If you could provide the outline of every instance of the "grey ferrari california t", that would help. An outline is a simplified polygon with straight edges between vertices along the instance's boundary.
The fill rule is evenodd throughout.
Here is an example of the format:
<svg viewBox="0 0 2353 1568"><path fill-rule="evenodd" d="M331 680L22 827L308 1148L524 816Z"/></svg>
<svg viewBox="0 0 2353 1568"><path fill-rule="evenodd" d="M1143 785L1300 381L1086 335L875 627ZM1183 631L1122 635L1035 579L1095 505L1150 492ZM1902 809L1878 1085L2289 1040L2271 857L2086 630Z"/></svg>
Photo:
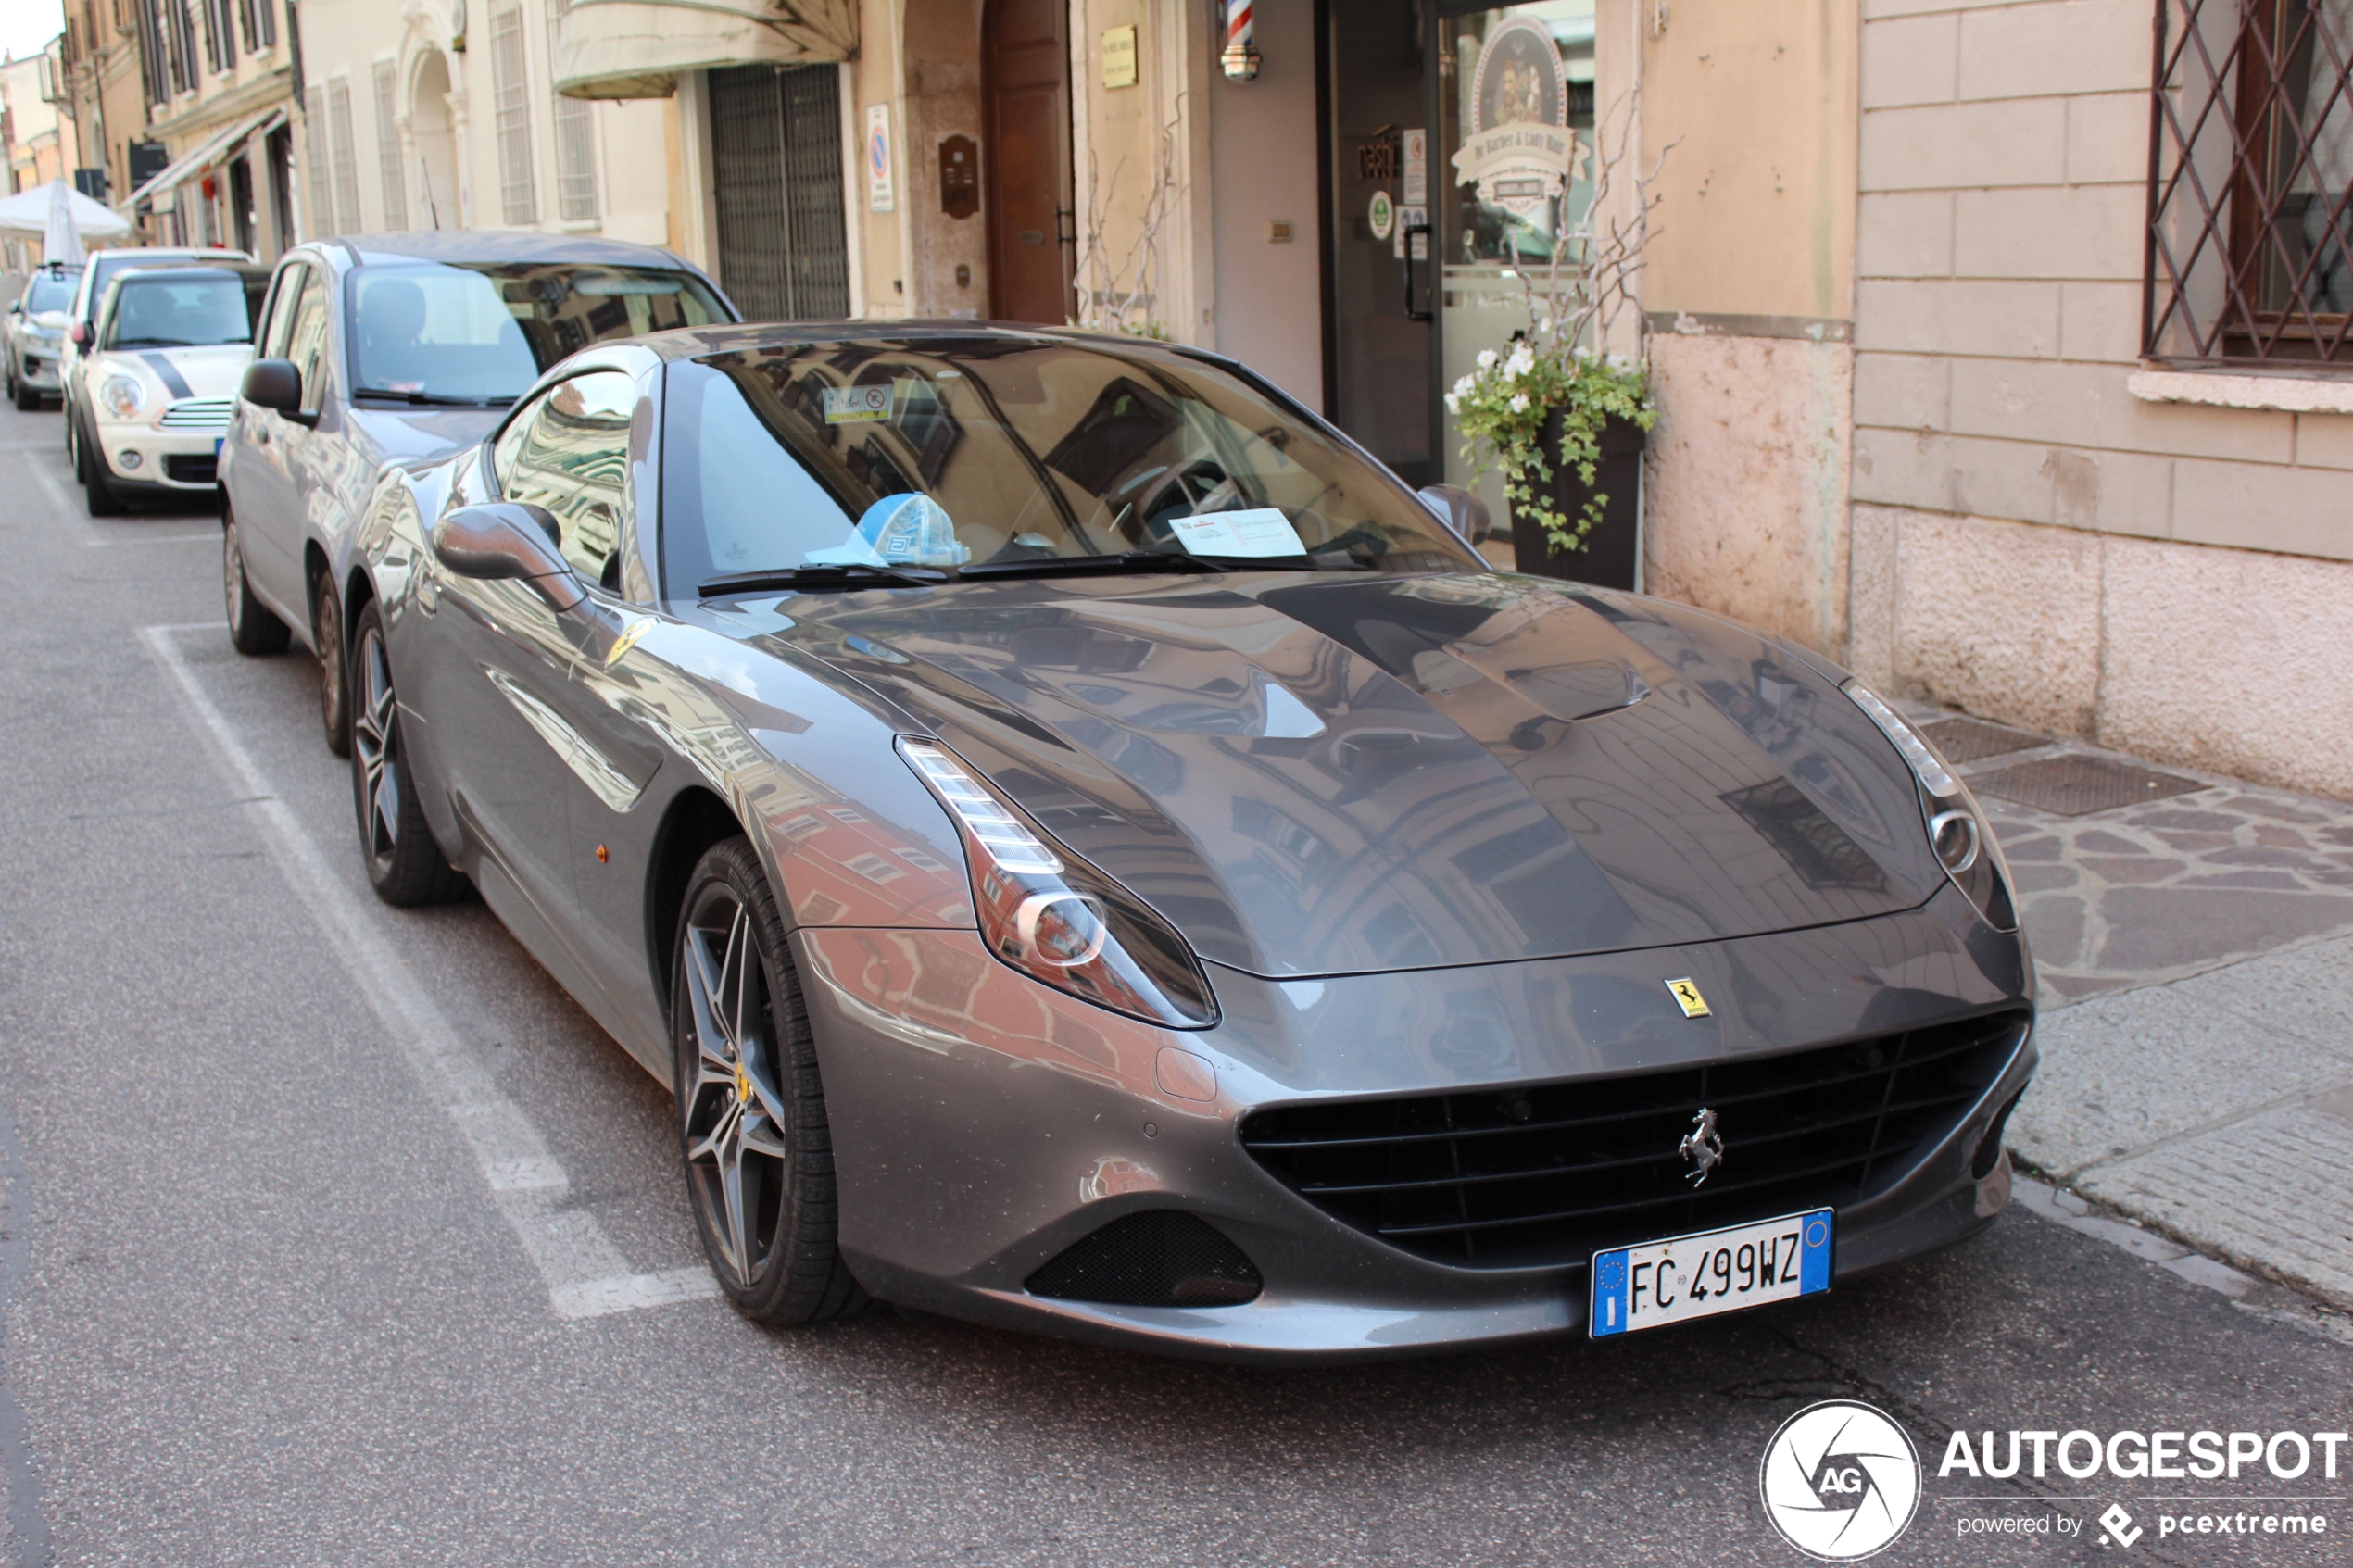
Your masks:
<svg viewBox="0 0 2353 1568"><path fill-rule="evenodd" d="M375 887L395 904L440 898L470 880L518 939L674 1095L684 1174L709 1264L736 1307L773 1324L837 1320L875 1301L1144 1348L1270 1361L1407 1354L1582 1330L1603 1337L1811 1294L1969 1237L2007 1201L2002 1127L2032 1072L2032 977L1998 847L1971 795L1899 713L1814 653L1684 606L1489 570L1468 496L1413 492L1330 426L1228 359L1168 344L950 323L693 329L583 351L547 373L480 446L380 482L345 586L359 833Z"/></svg>

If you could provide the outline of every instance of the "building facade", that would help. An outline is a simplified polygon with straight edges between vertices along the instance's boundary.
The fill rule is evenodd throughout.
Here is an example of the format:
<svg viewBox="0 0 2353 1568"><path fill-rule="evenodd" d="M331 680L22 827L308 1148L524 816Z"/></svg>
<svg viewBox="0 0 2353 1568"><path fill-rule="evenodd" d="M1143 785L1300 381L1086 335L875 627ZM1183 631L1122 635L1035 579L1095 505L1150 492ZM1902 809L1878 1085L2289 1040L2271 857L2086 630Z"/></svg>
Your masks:
<svg viewBox="0 0 2353 1568"><path fill-rule="evenodd" d="M123 192L113 202L152 243L234 246L270 261L293 241L297 217L292 177L294 82L298 69L295 8L267 0L129 0L111 19L119 38L127 20L137 45L145 124L137 141L124 141ZM109 148L121 133L110 127Z"/></svg>
<svg viewBox="0 0 2353 1568"><path fill-rule="evenodd" d="M652 102L599 104L560 96L554 90L553 59L562 0L304 0L299 6L303 70L299 146L304 237L393 230L505 229L598 233L609 238L662 245L671 240L669 144L664 107Z"/></svg>
<svg viewBox="0 0 2353 1568"><path fill-rule="evenodd" d="M2341 519L2353 496L2353 8L2252 0L1256 0L1239 42L1231 0L578 0L566 5L305 0L304 231L442 224L580 228L663 244L711 270L753 317L1065 320L1166 336L1230 352L1334 419L1413 482L1479 483L1442 408L1446 385L1527 321L1527 282L1555 232L1647 212L1651 236L1608 350L1647 355L1663 415L1642 458L1642 586L1769 627L1897 690L2003 720L2294 787L2353 797L2353 539ZM1573 131L1585 155L1567 190L1514 186L1506 142Z"/></svg>
<svg viewBox="0 0 2353 1568"><path fill-rule="evenodd" d="M58 43L61 69L61 109L76 125L81 154L75 177L77 187L93 199L112 204L134 188L132 147L147 144L147 108L151 99L143 66L139 6L135 0L69 0L64 8L65 30Z"/></svg>

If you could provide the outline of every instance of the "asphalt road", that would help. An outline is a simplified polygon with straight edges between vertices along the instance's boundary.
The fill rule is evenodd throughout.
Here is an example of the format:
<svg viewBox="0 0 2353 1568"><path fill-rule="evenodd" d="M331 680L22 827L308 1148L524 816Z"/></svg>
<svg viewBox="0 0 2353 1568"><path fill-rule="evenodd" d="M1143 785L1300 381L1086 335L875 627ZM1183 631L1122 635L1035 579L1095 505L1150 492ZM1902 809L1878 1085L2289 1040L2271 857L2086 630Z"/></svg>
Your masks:
<svg viewBox="0 0 2353 1568"><path fill-rule="evenodd" d="M1094 1564L1797 1563L1763 1518L1756 1466L1774 1427L1816 1398L1863 1398L1901 1418L1931 1470L1915 1522L1881 1562L2345 1562L2345 1536L2094 1544L2109 1501L2146 1516L2150 1482L1972 1483L1932 1474L1952 1428L2344 1430L2353 1348L2286 1313L2252 1311L2105 1245L2016 1212L1965 1248L1816 1300L1623 1340L1338 1370L1270 1372L1160 1361L884 1313L836 1329L786 1336L754 1329L703 1295L661 1089L576 1010L479 905L400 914L374 903L354 850L346 773L321 744L308 660L239 659L221 630L216 523L197 511L89 521L63 464L57 414L0 413L0 1460L7 1486L0 1562L170 1564ZM2353 1480L2248 1478L2208 1496L2312 1496L2353 1533ZM2004 1515L2077 1522L2080 1534L1962 1537L1961 1519ZM624 1278L586 1308L557 1273L603 1259ZM496 1165L470 1115L488 1107L526 1172Z"/></svg>

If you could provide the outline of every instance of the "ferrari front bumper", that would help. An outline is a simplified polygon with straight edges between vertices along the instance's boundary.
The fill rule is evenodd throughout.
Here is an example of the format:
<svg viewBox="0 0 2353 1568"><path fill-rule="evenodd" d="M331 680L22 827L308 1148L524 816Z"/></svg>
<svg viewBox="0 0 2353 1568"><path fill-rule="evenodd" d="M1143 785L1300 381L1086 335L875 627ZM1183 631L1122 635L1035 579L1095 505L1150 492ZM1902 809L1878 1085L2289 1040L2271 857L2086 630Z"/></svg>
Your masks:
<svg viewBox="0 0 2353 1568"><path fill-rule="evenodd" d="M1566 1087L1741 1063L1983 1021L1982 1069L1934 1133L1828 1200L1837 1210L1834 1279L1848 1280L1952 1245L1986 1226L2006 1200L2009 1170L1988 1135L2032 1073L2031 964L2018 936L1994 931L1949 887L1922 909L1870 921L1687 947L1434 970L1276 982L1211 967L1224 1018L1208 1032L1172 1032L1125 1019L1030 981L990 958L975 932L803 928L795 939L816 1032L837 1168L841 1246L860 1281L881 1298L970 1320L1135 1348L1239 1361L1313 1362L1460 1349L1583 1329L1587 1254L1577 1245L1542 1257L1446 1259L1383 1236L1288 1182L1244 1144L1244 1122L1262 1109ZM1239 1305L1139 1305L1034 1294L1026 1282L1068 1249L1125 1215L1172 1210L1202 1219L1240 1248L1264 1286ZM1760 1113L1728 1120L1726 1173L1739 1174L1744 1139L1770 1135ZM1789 1211L1786 1185L1757 1193L1755 1214L1718 1202L1707 1225ZM1709 1016L1685 1019L1663 982L1688 976L1706 996ZM1667 1210L1623 1221L1625 1236L1688 1232Z"/></svg>

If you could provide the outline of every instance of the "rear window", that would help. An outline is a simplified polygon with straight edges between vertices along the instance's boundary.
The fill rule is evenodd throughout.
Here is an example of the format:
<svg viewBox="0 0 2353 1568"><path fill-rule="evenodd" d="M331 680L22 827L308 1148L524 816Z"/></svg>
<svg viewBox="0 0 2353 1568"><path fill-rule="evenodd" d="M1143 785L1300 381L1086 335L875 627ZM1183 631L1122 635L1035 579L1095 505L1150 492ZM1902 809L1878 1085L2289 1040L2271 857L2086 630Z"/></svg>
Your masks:
<svg viewBox="0 0 2353 1568"><path fill-rule="evenodd" d="M705 282L682 270L559 265L383 263L356 268L346 282L347 338L354 395L396 401L485 405L510 402L528 389L543 370L579 350L600 341L735 320Z"/></svg>
<svg viewBox="0 0 2353 1568"><path fill-rule="evenodd" d="M120 286L101 345L107 348L164 348L249 343L268 280L266 274L245 275L192 272L176 276L128 279Z"/></svg>
<svg viewBox="0 0 2353 1568"><path fill-rule="evenodd" d="M23 307L29 313L69 310L80 276L79 271L56 272L44 270L33 274L23 298Z"/></svg>

